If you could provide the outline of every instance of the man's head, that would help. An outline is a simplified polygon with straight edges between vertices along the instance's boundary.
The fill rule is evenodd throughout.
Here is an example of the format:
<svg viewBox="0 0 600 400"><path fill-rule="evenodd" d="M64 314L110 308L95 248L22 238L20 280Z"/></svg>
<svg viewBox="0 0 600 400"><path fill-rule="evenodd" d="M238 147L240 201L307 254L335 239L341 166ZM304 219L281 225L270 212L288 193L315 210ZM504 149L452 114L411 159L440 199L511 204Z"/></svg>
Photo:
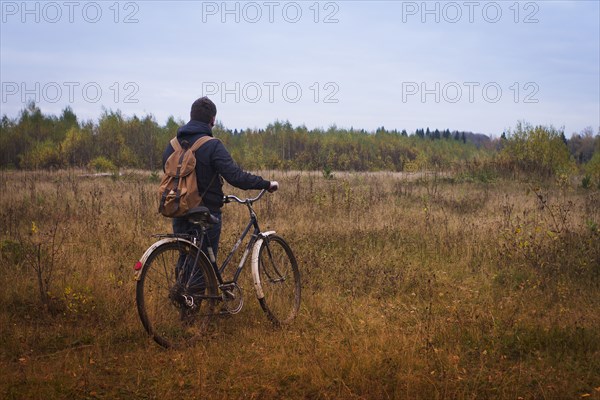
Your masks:
<svg viewBox="0 0 600 400"><path fill-rule="evenodd" d="M207 97L203 97L196 100L192 105L190 115L190 119L214 125L216 115L217 111L215 104Z"/></svg>

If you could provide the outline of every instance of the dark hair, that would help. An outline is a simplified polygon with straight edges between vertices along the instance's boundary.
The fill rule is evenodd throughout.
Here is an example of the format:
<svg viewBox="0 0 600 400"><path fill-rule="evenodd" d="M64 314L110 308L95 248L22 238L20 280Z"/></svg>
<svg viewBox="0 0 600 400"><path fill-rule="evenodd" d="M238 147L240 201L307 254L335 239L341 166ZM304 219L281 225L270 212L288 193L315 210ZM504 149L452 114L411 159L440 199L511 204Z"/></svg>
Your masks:
<svg viewBox="0 0 600 400"><path fill-rule="evenodd" d="M192 105L190 115L191 120L196 120L202 122L209 123L213 117L215 117L217 112L216 105L207 97L203 97L196 100Z"/></svg>

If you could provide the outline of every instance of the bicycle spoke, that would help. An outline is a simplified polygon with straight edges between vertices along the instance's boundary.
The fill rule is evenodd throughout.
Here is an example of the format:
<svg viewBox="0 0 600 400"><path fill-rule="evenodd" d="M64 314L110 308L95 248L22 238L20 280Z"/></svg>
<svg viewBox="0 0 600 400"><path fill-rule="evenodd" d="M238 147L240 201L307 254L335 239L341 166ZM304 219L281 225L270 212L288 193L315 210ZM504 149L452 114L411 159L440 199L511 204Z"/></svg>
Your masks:
<svg viewBox="0 0 600 400"><path fill-rule="evenodd" d="M299 307L300 299L300 277L296 261L291 250L285 241L277 236L273 236L264 242L259 250L259 270L260 282L264 297L261 301L261 305L268 316L276 325L289 323L294 319Z"/></svg>
<svg viewBox="0 0 600 400"><path fill-rule="evenodd" d="M277 267L277 264L273 258L273 257L269 243L267 242L265 248L267 252L269 264L270 265L278 278L279 279L274 279L269 273L267 268L265 268L265 273L271 282L276 282L283 281L286 279L285 278L282 274Z"/></svg>
<svg viewBox="0 0 600 400"><path fill-rule="evenodd" d="M216 302L216 282L207 278L212 271L196 257L196 250L190 247L181 246L177 243L166 243L156 249L148 258L138 282L136 295L139 313L143 324L150 335L160 344L165 347L179 346L190 343L198 339L208 323L208 319L215 314L214 310Z"/></svg>

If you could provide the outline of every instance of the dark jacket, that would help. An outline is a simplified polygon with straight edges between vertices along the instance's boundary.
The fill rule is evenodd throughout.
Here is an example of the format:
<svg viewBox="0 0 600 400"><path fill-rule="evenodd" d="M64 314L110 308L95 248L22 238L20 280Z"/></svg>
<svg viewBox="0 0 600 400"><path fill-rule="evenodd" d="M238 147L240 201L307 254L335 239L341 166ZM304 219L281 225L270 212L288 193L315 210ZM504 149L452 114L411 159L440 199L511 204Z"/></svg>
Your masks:
<svg viewBox="0 0 600 400"><path fill-rule="evenodd" d="M203 198L203 205L215 212L223 206L223 178L230 184L241 189L268 189L271 183L259 176L245 172L235 163L230 154L220 140L209 140L196 151L196 172L199 191ZM187 141L190 146L199 138L206 135L213 136L209 124L192 120L178 129L177 136L180 143ZM163 154L163 169L168 157L175 151L169 142Z"/></svg>

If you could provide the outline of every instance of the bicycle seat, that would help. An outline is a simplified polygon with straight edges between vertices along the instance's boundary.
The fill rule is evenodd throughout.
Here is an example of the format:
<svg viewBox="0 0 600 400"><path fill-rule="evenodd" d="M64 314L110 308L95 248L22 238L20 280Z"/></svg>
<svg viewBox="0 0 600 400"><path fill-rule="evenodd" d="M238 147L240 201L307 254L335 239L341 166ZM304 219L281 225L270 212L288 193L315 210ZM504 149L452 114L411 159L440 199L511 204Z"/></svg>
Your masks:
<svg viewBox="0 0 600 400"><path fill-rule="evenodd" d="M216 224L220 221L211 214L209 209L204 206L201 206L190 209L185 215L185 218L191 222L197 224Z"/></svg>

